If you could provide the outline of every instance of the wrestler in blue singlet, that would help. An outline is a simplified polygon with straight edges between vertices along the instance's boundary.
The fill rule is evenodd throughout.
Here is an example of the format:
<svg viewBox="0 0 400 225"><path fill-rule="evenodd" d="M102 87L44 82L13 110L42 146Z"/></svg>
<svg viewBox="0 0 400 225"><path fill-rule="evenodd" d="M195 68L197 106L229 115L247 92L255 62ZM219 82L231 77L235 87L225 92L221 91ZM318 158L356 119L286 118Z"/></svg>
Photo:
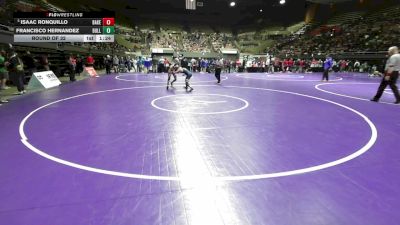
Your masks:
<svg viewBox="0 0 400 225"><path fill-rule="evenodd" d="M185 68L180 67L174 72L177 73L182 73L186 76L185 81L185 89L189 91L191 91L194 89L189 85L189 81L192 76L192 74L189 70Z"/></svg>

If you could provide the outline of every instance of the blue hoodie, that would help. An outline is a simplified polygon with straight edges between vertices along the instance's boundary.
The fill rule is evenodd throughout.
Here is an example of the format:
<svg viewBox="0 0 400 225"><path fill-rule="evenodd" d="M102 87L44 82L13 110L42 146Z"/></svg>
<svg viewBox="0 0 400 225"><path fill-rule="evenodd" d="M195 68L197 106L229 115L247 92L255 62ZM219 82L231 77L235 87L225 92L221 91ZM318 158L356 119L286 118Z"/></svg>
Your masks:
<svg viewBox="0 0 400 225"><path fill-rule="evenodd" d="M333 66L333 59L330 57L328 57L324 62L324 70L329 69Z"/></svg>

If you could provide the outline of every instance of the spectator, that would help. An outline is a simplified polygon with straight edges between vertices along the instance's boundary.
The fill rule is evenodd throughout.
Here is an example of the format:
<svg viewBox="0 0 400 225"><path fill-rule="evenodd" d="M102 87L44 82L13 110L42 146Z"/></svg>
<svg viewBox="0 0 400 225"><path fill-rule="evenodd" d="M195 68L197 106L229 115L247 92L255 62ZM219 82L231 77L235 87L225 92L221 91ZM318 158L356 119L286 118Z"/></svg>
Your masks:
<svg viewBox="0 0 400 225"><path fill-rule="evenodd" d="M0 53L0 79L6 79L8 77L8 73L6 67L6 52L3 50L1 50ZM6 103L9 101L2 99L1 90L3 89L0 89L0 106L2 103Z"/></svg>
<svg viewBox="0 0 400 225"><path fill-rule="evenodd" d="M71 82L74 82L76 79L75 80L76 64L76 60L72 54L71 53L67 61L69 68L69 77Z"/></svg>
<svg viewBox="0 0 400 225"><path fill-rule="evenodd" d="M107 55L104 60L104 62L106 69L106 74L111 74L111 69L113 62L110 56L111 55Z"/></svg>
<svg viewBox="0 0 400 225"><path fill-rule="evenodd" d="M18 91L16 94L19 95L26 93L23 82L24 80L24 66L22 61L16 52L12 51L10 54L9 62L7 67L9 72L10 77L13 82L17 87Z"/></svg>
<svg viewBox="0 0 400 225"><path fill-rule="evenodd" d="M43 71L49 71L50 69L49 65L50 65L49 61L48 60L49 54L44 54L40 56L40 58L39 62Z"/></svg>
<svg viewBox="0 0 400 225"><path fill-rule="evenodd" d="M89 67L94 67L95 60L94 59L92 55L93 54L89 54L88 58L87 56L86 65Z"/></svg>
<svg viewBox="0 0 400 225"><path fill-rule="evenodd" d="M140 56L138 60L137 61L137 69L140 74L142 72L143 60L141 56Z"/></svg>
<svg viewBox="0 0 400 225"><path fill-rule="evenodd" d="M137 68L137 62L136 58L132 58L132 67L135 73L136 72L138 71Z"/></svg>
<svg viewBox="0 0 400 225"><path fill-rule="evenodd" d="M34 58L28 50L24 56L22 56L22 60L27 70L28 77L30 77L37 71L36 66L36 62Z"/></svg>
<svg viewBox="0 0 400 225"><path fill-rule="evenodd" d="M119 60L118 56L114 55L113 59L113 63L114 73L119 73Z"/></svg>
<svg viewBox="0 0 400 225"><path fill-rule="evenodd" d="M5 65L7 61L6 60L6 52L3 50L1 50L0 53L0 81L1 83L0 90L5 90L10 88L7 85L6 87L6 82L9 78L7 68L6 70L6 65Z"/></svg>
<svg viewBox="0 0 400 225"><path fill-rule="evenodd" d="M127 56L125 63L126 68L127 66L127 71L130 72L132 68L132 61L130 57L131 56Z"/></svg>
<svg viewBox="0 0 400 225"><path fill-rule="evenodd" d="M84 65L82 56L78 54L76 57L76 73L80 75L80 73L84 72L83 71L83 67Z"/></svg>

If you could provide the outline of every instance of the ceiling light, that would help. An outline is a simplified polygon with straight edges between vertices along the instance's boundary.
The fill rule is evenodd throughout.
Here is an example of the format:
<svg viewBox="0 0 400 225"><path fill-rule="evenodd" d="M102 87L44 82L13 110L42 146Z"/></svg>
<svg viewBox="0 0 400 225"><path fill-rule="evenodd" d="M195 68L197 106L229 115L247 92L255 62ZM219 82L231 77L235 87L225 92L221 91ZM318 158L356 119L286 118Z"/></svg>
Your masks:
<svg viewBox="0 0 400 225"><path fill-rule="evenodd" d="M285 0L280 0L280 2L278 2L282 5L285 4Z"/></svg>
<svg viewBox="0 0 400 225"><path fill-rule="evenodd" d="M258 11L263 12L263 10L261 9Z"/></svg>
<svg viewBox="0 0 400 225"><path fill-rule="evenodd" d="M232 1L231 3L230 1L230 6L233 7L236 5L236 2Z"/></svg>

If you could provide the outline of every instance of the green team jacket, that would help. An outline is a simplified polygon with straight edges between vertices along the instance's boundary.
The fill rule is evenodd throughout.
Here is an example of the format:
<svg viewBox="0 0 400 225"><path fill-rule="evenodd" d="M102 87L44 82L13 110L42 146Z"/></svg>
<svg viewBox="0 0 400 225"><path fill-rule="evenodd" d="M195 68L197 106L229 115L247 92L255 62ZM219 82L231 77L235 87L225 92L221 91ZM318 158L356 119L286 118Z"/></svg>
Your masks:
<svg viewBox="0 0 400 225"><path fill-rule="evenodd" d="M6 68L4 64L5 64L5 58L4 57L0 55L0 73L4 73L7 72Z"/></svg>

